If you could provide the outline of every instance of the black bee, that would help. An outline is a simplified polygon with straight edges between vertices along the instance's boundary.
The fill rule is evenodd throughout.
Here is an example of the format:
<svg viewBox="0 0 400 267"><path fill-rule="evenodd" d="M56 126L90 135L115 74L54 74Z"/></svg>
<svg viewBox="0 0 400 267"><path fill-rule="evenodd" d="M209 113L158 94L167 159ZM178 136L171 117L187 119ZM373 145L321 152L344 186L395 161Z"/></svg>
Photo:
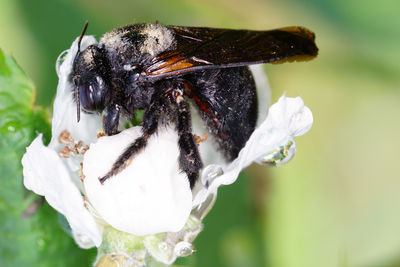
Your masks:
<svg viewBox="0 0 400 267"><path fill-rule="evenodd" d="M157 132L158 126L171 123L175 126L179 139L180 156L179 161L180 167L187 175L192 189L202 167L202 163L192 130L189 103L195 106L228 161L235 159L254 130L257 118L257 100L255 84L248 65L261 63L308 60L316 56L318 51L314 41L315 37L314 33L303 27L290 27L267 31L236 30L194 27L166 26L158 24L136 24L118 28L104 34L97 45L91 45L80 52L80 42L87 28L87 22L79 40L78 51L73 64L72 78L75 85L75 97L77 104L79 121L80 104L85 112L101 112L106 109L107 114L104 121L104 130L107 135L117 134L120 115L134 119L136 110L144 110L142 121L142 136L133 141L119 157L107 174L99 178L101 183L124 169L135 155L145 148L149 137Z"/></svg>

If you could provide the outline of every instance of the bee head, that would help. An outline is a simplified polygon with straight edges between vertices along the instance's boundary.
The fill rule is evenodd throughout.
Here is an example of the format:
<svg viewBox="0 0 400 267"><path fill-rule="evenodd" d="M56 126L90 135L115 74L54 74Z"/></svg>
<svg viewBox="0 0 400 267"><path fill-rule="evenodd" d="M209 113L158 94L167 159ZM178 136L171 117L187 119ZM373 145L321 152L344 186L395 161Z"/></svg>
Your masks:
<svg viewBox="0 0 400 267"><path fill-rule="evenodd" d="M74 96L77 106L77 120L79 123L80 117L80 106L82 106L83 110L90 113L103 111L109 102L110 96L109 84L107 78L107 74L108 66L104 49L99 47L96 45L91 45L82 51L80 51L80 42L83 36L84 30L78 42L78 52L73 63L73 72L72 79L75 87ZM85 24L84 31L87 25Z"/></svg>

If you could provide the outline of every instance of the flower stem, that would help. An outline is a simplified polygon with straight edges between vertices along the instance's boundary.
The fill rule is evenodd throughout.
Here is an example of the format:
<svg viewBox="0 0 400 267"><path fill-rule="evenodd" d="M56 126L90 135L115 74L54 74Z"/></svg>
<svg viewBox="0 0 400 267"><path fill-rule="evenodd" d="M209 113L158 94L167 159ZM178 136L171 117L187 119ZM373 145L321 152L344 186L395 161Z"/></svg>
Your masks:
<svg viewBox="0 0 400 267"><path fill-rule="evenodd" d="M130 257L125 255L119 254L108 254L101 256L101 257L94 266L97 267L118 267L122 266L127 267L160 267L171 266L159 262L151 258L150 258L145 262L140 262L136 261Z"/></svg>
<svg viewBox="0 0 400 267"><path fill-rule="evenodd" d="M97 260L95 264L96 267L100 267L123 266L135 267L146 266L145 263L146 250L143 244L143 237L137 236L132 235L124 232L119 231L109 226L105 226L103 230L103 240L101 245L98 249L98 253Z"/></svg>

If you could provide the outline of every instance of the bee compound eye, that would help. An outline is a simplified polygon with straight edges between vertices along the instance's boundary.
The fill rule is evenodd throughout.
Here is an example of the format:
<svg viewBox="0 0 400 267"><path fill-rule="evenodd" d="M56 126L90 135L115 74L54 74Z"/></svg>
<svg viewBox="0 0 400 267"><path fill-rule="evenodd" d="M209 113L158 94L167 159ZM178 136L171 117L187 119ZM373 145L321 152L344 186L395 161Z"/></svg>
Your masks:
<svg viewBox="0 0 400 267"><path fill-rule="evenodd" d="M87 86L80 86L79 91L79 96L81 104L83 109L87 111L94 111L95 109L95 105L93 97L93 90L91 85Z"/></svg>
<svg viewBox="0 0 400 267"><path fill-rule="evenodd" d="M95 79L92 81L90 89L92 90L93 100L94 100L95 108L98 110L103 110L104 108L104 101L107 90L106 85L103 79L99 76L95 76Z"/></svg>
<svg viewBox="0 0 400 267"><path fill-rule="evenodd" d="M107 88L104 80L99 76L97 75L87 80L85 84L79 86L79 94L82 106L86 111L102 111L105 106L105 101L107 92Z"/></svg>

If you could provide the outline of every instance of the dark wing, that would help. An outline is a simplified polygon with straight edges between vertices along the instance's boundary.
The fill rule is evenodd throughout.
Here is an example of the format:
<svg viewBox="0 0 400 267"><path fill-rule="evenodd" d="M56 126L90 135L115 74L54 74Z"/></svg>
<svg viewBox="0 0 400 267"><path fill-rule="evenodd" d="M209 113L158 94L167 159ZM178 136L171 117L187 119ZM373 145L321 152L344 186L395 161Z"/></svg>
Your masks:
<svg viewBox="0 0 400 267"><path fill-rule="evenodd" d="M175 33L176 47L174 50L164 52L153 58L149 66L145 67L144 71L147 77L165 77L208 68L217 68L234 67L262 63L309 60L317 55L318 49L314 41L315 37L314 33L303 27L290 27L267 31L232 30L226 29L203 28L170 26L169 28Z"/></svg>

